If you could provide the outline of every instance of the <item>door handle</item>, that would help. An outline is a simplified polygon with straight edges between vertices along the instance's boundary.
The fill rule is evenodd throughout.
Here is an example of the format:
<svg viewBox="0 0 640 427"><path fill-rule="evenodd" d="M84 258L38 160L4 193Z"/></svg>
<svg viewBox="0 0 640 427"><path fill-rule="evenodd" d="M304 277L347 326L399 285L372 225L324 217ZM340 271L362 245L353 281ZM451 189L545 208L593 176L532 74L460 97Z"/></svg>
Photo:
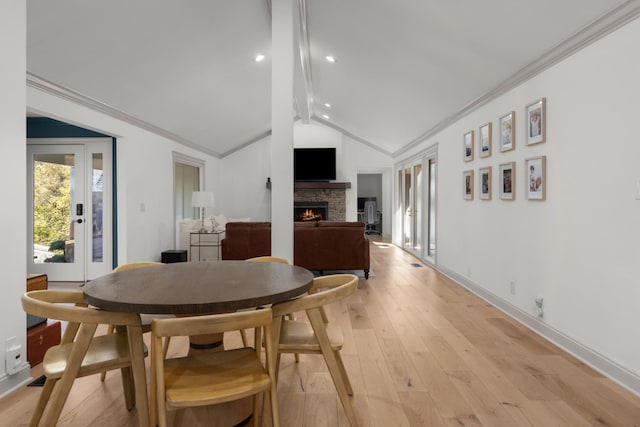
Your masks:
<svg viewBox="0 0 640 427"><path fill-rule="evenodd" d="M83 223L83 219L81 218L79 218L75 220L76 223L81 224Z"/></svg>

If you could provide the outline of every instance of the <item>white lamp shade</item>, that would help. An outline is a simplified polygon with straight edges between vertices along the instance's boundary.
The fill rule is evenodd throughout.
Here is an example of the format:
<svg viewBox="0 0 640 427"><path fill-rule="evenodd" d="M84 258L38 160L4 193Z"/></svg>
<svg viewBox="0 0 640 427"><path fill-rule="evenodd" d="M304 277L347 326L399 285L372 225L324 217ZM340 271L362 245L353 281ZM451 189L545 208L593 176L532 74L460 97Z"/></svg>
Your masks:
<svg viewBox="0 0 640 427"><path fill-rule="evenodd" d="M215 203L214 192L198 191L193 191L192 196L192 207L214 207Z"/></svg>

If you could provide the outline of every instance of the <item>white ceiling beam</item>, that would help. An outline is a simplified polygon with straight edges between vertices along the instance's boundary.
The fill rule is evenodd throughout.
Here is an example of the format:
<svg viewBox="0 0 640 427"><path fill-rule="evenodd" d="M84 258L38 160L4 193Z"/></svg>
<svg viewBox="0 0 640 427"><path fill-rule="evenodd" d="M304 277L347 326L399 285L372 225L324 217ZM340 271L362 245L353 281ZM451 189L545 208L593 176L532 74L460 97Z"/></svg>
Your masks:
<svg viewBox="0 0 640 427"><path fill-rule="evenodd" d="M300 63L302 75L302 79L304 84L304 95L301 100L297 102L299 115L303 123L309 123L314 111L314 96L313 91L309 41L307 25L307 17L306 0L297 0L298 19L297 36L298 42Z"/></svg>

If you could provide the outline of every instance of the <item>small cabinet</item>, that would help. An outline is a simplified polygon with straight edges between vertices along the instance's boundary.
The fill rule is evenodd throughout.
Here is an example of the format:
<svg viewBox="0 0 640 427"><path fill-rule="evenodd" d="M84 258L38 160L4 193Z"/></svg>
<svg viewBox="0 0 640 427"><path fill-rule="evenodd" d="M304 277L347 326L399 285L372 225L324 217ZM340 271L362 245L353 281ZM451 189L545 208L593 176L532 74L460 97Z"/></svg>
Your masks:
<svg viewBox="0 0 640 427"><path fill-rule="evenodd" d="M190 246L189 255L190 261L212 261L220 259L220 247L224 232L190 232Z"/></svg>
<svg viewBox="0 0 640 427"><path fill-rule="evenodd" d="M42 323L27 330L27 360L32 367L42 362L45 352L51 347L60 344L61 340L61 322L56 321L51 323Z"/></svg>

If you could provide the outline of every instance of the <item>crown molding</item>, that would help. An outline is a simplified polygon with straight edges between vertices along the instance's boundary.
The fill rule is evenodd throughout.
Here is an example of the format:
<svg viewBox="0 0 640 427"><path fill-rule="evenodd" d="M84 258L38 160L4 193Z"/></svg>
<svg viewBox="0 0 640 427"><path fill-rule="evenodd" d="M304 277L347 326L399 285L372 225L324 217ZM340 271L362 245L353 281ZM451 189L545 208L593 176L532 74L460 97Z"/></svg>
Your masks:
<svg viewBox="0 0 640 427"><path fill-rule="evenodd" d="M333 129L352 139L353 139L379 152L388 156L392 156L392 153L388 151L383 149L376 145L340 127L313 114L311 117L311 119L317 122Z"/></svg>
<svg viewBox="0 0 640 427"><path fill-rule="evenodd" d="M458 111L443 120L419 136L397 151L393 152L392 156L396 157L408 151L427 139L435 135L482 106L495 99L581 50L632 21L640 16L640 0L628 0L579 30L567 39L560 43L526 66L515 73L492 90L473 100Z"/></svg>
<svg viewBox="0 0 640 427"><path fill-rule="evenodd" d="M244 143L228 151L221 154L219 158L224 158L234 153L243 149L248 146L265 138L272 134L272 130L270 129L262 132L250 139Z"/></svg>
<svg viewBox="0 0 640 427"><path fill-rule="evenodd" d="M27 71L26 78L27 86L71 102L101 113L150 132L186 146L218 158L221 158L220 154L214 151L147 122L79 92L56 84Z"/></svg>

